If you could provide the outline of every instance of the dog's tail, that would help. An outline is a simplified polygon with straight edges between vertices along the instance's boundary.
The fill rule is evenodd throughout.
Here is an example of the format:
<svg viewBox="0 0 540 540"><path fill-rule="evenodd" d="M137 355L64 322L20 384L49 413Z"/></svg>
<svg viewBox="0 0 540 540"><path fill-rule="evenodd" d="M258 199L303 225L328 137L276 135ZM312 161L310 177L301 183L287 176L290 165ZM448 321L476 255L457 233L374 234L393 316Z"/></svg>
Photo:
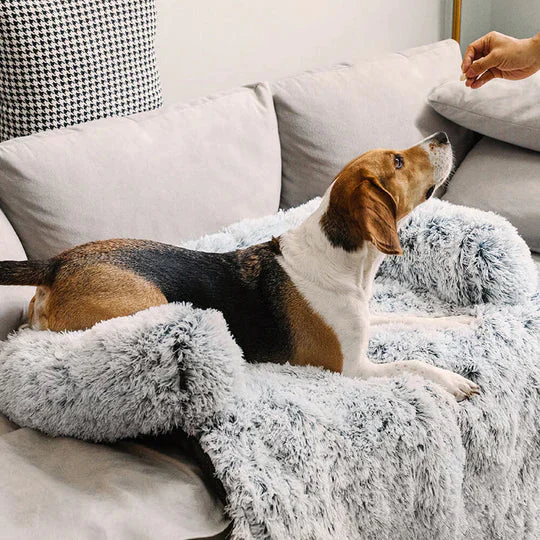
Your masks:
<svg viewBox="0 0 540 540"><path fill-rule="evenodd" d="M50 260L33 260L31 261L0 261L0 285L32 285L36 286L43 285L49 285L52 283L54 274L54 266Z"/></svg>

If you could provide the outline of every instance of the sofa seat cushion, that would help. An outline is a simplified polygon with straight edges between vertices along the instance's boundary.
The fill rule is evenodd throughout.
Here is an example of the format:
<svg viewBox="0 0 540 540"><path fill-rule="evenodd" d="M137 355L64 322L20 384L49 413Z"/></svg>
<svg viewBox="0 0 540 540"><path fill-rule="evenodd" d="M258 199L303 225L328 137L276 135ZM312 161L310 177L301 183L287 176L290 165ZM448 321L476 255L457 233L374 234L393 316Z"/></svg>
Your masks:
<svg viewBox="0 0 540 540"><path fill-rule="evenodd" d="M0 473L3 479L0 488L0 506L2 510L2 537L16 539L72 538L83 539L100 538L129 539L173 538L179 540L214 536L227 527L221 502L209 490L199 468L186 456L177 450L139 442L123 442L113 445L100 445L64 438L50 438L28 429L20 429L0 436Z"/></svg>
<svg viewBox="0 0 540 540"><path fill-rule="evenodd" d="M136 237L174 243L214 231L241 218L259 216L274 212L278 208L281 180L281 159L276 117L269 88L262 84L185 104L180 104L133 116L110 118L12 140L0 144L0 203L20 237L29 258L47 258L71 246L93 240L120 237Z"/></svg>
<svg viewBox="0 0 540 540"><path fill-rule="evenodd" d="M450 79L459 80L461 56L458 44L450 39L434 44L409 50L399 54L388 54L374 60L359 61L353 65L339 65L329 69L306 73L271 84L278 119L282 149L283 173L282 207L287 208L301 203L315 196L321 195L341 168L353 158L370 149L379 147L401 149L411 146L429 134L442 130L447 132L455 151L456 163L460 162L475 140L473 133L443 118L428 105L426 99L431 89Z"/></svg>
<svg viewBox="0 0 540 540"><path fill-rule="evenodd" d="M443 198L453 203L495 212L507 218L517 229L532 250L540 253L540 153L485 137L475 146L456 172Z"/></svg>

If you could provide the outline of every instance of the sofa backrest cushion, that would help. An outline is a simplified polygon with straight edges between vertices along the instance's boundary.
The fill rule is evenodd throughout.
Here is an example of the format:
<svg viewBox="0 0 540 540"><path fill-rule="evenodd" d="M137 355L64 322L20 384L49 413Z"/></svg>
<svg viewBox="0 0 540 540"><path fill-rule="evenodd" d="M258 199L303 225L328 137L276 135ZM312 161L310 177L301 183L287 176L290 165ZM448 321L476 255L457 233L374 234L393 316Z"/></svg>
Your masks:
<svg viewBox="0 0 540 540"><path fill-rule="evenodd" d="M8 334L22 323L27 311L28 303L35 292L35 287L11 286L0 286L0 340L3 340ZM0 210L0 260L26 260L26 256L23 248L13 228L4 214Z"/></svg>
<svg viewBox="0 0 540 540"><path fill-rule="evenodd" d="M453 123L434 112L426 101L431 89L448 80L459 80L461 55L458 44L451 39L433 44L416 48L397 54L388 54L373 60L360 61L350 65L343 64L329 69L304 73L298 76L279 81L271 85L278 120L282 150L283 181L281 206L287 208L298 204L323 193L337 173L353 158L372 148L388 148L401 149L411 146L429 134L442 130L447 132L454 147L457 164L461 161L476 139L472 132Z"/></svg>
<svg viewBox="0 0 540 540"><path fill-rule="evenodd" d="M133 237L175 243L211 232L245 217L257 217L277 211L281 184L281 159L276 117L268 85L259 84L209 98L122 118L115 117L11 140L0 144L0 204L17 232L30 259L47 258L69 247L88 241L118 237Z"/></svg>

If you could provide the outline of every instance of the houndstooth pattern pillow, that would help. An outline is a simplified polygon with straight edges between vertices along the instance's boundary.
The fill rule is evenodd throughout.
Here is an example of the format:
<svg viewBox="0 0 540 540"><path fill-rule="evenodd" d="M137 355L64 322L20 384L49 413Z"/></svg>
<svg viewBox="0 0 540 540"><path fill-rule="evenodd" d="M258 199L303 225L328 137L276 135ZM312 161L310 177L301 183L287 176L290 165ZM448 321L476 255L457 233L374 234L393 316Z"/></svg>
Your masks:
<svg viewBox="0 0 540 540"><path fill-rule="evenodd" d="M116 115L125 115L157 108L162 104L161 85L155 59L154 43L156 20L154 0L0 0L0 141L44 130L68 126L99 118Z"/></svg>

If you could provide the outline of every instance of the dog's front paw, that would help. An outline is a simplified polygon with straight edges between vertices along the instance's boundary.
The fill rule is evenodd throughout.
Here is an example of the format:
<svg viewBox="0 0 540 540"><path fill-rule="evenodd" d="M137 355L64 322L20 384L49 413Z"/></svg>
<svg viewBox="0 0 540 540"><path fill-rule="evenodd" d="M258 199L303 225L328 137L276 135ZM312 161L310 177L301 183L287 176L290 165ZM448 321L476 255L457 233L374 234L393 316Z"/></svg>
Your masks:
<svg viewBox="0 0 540 540"><path fill-rule="evenodd" d="M452 372L444 370L447 371L439 377L441 378L437 382L443 386L446 390L456 397L457 401L461 401L465 399L470 398L480 393L480 388L477 384L462 376Z"/></svg>
<svg viewBox="0 0 540 540"><path fill-rule="evenodd" d="M456 316L456 323L459 325L466 326L470 326L476 323L477 323L477 319L475 316L465 315L458 315L460 316Z"/></svg>

